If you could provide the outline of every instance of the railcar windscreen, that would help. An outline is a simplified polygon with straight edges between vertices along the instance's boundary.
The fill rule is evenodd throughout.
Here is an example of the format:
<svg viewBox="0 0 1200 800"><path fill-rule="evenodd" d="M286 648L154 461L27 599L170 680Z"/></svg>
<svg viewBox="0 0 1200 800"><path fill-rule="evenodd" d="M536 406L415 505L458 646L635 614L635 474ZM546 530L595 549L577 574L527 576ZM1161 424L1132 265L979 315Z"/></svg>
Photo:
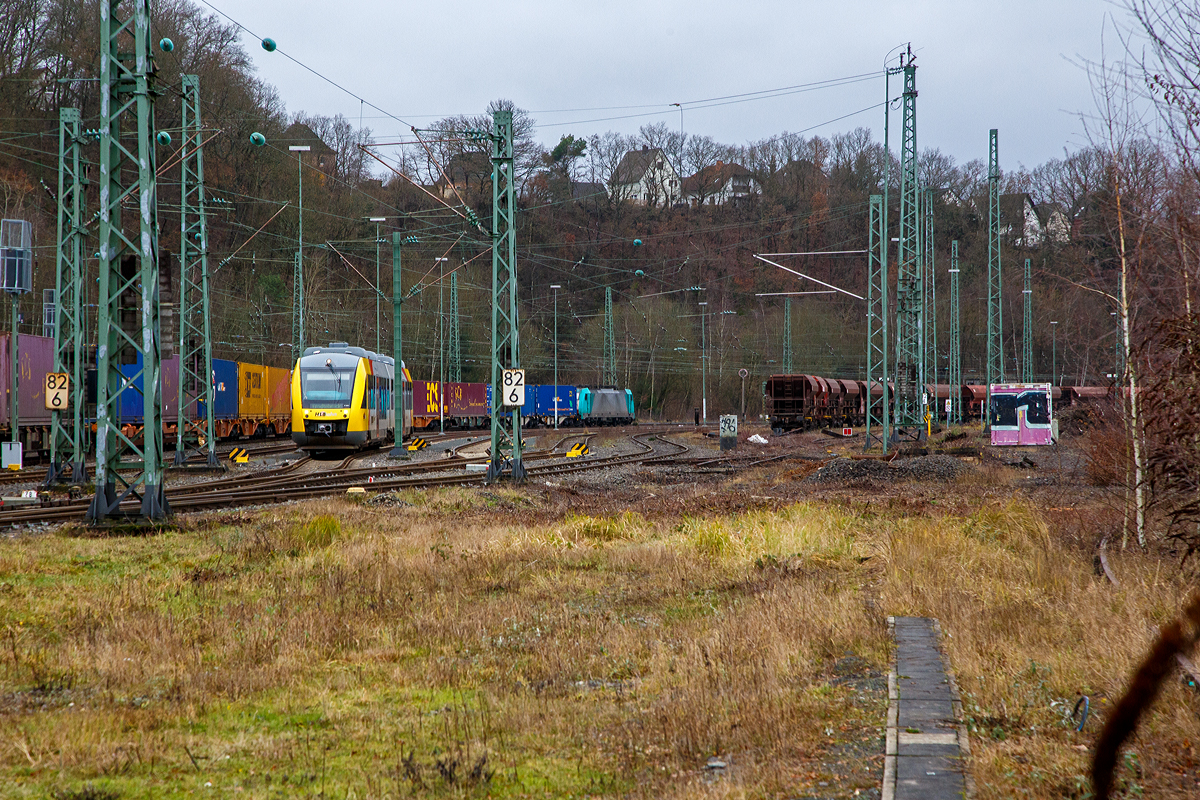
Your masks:
<svg viewBox="0 0 1200 800"><path fill-rule="evenodd" d="M320 368L301 369L301 383L302 403L304 408L317 409L350 408L353 396L355 369Z"/></svg>
<svg viewBox="0 0 1200 800"><path fill-rule="evenodd" d="M1024 392L1018 396L1017 406L1027 405L1026 419L1027 423L1037 425L1049 425L1051 420L1047 393L1043 390Z"/></svg>

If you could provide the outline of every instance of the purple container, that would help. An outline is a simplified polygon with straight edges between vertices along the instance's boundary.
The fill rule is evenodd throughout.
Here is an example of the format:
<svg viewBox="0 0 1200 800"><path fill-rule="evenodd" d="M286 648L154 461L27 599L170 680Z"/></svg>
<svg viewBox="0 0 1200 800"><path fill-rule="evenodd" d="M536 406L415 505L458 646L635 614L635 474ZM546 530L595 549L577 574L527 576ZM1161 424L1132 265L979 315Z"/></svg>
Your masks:
<svg viewBox="0 0 1200 800"><path fill-rule="evenodd" d="M18 336L19 398L19 423L22 427L33 425L49 425L51 421L51 412L45 408L45 375L52 371L54 346L53 338L23 334ZM0 422L6 425L10 415L9 394L9 381L11 368L9 334L5 334L0 337L0 409Z"/></svg>

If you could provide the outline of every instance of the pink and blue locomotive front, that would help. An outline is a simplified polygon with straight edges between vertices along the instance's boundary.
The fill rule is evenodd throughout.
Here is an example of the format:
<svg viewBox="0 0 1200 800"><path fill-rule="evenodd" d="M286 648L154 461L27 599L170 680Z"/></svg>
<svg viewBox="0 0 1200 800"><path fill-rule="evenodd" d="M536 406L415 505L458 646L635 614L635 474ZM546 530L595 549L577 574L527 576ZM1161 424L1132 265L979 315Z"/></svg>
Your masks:
<svg viewBox="0 0 1200 800"><path fill-rule="evenodd" d="M1029 445L1048 445L1054 442L1051 385L1047 384L996 384L991 386L989 412L992 445L1006 446Z"/></svg>

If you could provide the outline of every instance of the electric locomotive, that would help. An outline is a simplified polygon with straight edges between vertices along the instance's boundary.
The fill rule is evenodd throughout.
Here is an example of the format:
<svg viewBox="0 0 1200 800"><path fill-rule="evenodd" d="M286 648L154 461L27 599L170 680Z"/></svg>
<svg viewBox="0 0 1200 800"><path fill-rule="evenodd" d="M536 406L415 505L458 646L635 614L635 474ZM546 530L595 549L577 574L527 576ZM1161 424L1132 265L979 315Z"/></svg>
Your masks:
<svg viewBox="0 0 1200 800"><path fill-rule="evenodd" d="M309 347L296 363L292 376L292 438L301 449L313 451L362 449L395 440L396 424L395 397L405 398L403 370L397 387L393 358L335 341L326 347ZM401 411L401 425L408 421Z"/></svg>

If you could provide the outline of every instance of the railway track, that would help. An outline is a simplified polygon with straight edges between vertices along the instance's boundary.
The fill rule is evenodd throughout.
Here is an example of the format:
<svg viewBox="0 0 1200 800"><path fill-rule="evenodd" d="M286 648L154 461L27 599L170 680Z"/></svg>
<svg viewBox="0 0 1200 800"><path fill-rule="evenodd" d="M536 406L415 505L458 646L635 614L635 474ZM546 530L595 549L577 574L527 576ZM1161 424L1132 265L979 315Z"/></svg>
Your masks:
<svg viewBox="0 0 1200 800"><path fill-rule="evenodd" d="M560 434L568 438L573 437L594 436L601 433L622 434L661 432L679 432L695 430L695 426L675 423L653 423L637 426L584 428L552 428L526 429L526 433L535 436L551 434ZM230 453L237 448L248 450L252 458L294 452L298 447L288 438L272 439L249 439L223 443L216 450L218 459L224 464L228 461ZM48 470L43 466L34 466L22 470L0 473L0 486L24 484L44 484ZM470 436L485 436L487 431L465 430L453 430L442 433L420 433L421 437L435 444L443 441ZM89 459L86 463L89 476L94 474L94 460ZM203 463L201 458L191 458L188 463L194 467ZM173 451L166 452L173 455Z"/></svg>
<svg viewBox="0 0 1200 800"><path fill-rule="evenodd" d="M449 474L430 474L462 469L469 463L486 463L486 455L463 457L455 449L444 458L376 467L353 467L354 462L374 454L370 451L350 455L332 468L303 472L304 467L315 462L308 455L281 467L250 475L228 476L214 480L170 488L166 498L174 511L182 512L276 503L344 494L349 487L360 486L372 492L435 486L482 484L484 475L477 472L453 472ZM539 463L561 459L558 449L568 441L582 439L589 442L596 434L584 431L565 434L552 447L528 452L525 456L529 478L533 479L625 464L653 462L658 458L683 456L690 448L647 432L634 435L632 439L641 449L640 453L586 458L563 463ZM0 527L28 524L61 522L81 520L91 499L57 501L46 505L24 507L0 512ZM652 443L655 439L671 449L666 453L658 453ZM139 503L132 501L125 505L131 513L136 513Z"/></svg>

